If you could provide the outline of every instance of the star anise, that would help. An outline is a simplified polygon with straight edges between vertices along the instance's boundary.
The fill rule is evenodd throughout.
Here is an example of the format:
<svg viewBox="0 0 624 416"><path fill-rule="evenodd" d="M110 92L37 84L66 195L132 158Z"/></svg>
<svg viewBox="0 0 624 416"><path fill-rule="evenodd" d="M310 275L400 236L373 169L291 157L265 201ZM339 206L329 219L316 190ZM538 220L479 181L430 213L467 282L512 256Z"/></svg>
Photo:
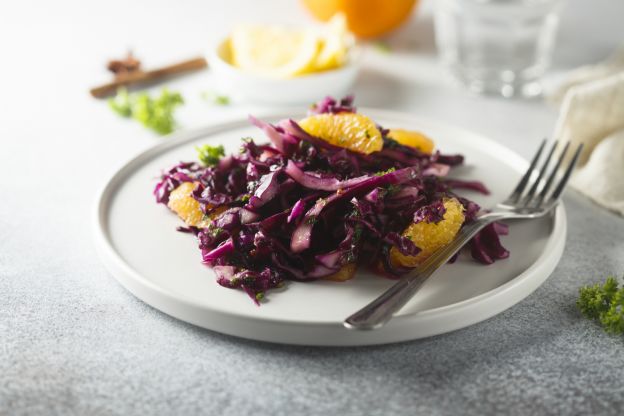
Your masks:
<svg viewBox="0 0 624 416"><path fill-rule="evenodd" d="M136 72L141 70L141 62L133 56L132 51L128 52L128 53L126 58L119 60L110 60L106 68L114 74L116 78L124 77L130 73Z"/></svg>

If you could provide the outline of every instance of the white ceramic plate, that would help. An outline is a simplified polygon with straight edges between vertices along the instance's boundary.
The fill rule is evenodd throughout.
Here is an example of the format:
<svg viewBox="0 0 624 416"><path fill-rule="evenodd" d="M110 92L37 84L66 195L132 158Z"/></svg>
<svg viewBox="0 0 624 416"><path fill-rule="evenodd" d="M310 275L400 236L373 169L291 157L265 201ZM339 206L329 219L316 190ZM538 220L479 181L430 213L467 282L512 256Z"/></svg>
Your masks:
<svg viewBox="0 0 624 416"><path fill-rule="evenodd" d="M511 252L510 258L485 266L473 262L468 255L462 255L456 263L442 267L392 321L379 330L362 332L344 329L342 322L345 317L362 307L391 285L393 281L364 273L345 283L322 281L307 283L292 282L283 290L269 292L267 302L258 307L242 291L226 289L216 283L212 271L203 265L194 236L175 231L181 221L163 205L155 203L152 192L160 171L181 160L193 160L196 156L194 145L206 143L221 143L230 151L236 151L241 137L252 136L259 139L263 136L244 119L192 131L180 132L131 160L112 176L98 197L94 225L96 245L103 262L117 280L133 294L152 306L174 317L208 329L245 338L282 343L316 345L364 345L390 343L426 337L459 329L492 317L523 299L543 283L555 267L563 252L566 230L565 208L560 204L552 218L512 223L509 236L503 238L503 243ZM421 130L434 139L440 149L447 153L463 153L466 157L466 166L457 171L465 177L483 180L493 193L488 198L471 192L470 197L486 208L505 197L527 165L521 157L492 141L470 132L407 115L364 109L363 113L368 114L383 126ZM262 117L272 122L286 116Z"/></svg>

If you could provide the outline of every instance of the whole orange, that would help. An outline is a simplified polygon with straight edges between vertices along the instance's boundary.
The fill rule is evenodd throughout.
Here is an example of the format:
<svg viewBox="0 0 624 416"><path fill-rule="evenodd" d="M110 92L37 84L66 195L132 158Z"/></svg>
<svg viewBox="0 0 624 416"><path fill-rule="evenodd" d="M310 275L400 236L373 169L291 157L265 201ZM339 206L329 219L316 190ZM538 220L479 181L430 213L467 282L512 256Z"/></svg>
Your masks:
<svg viewBox="0 0 624 416"><path fill-rule="evenodd" d="M369 38L382 35L396 28L408 18L417 0L302 0L307 9L317 18L323 21L330 19L335 13L343 12L346 17L348 29L358 37Z"/></svg>

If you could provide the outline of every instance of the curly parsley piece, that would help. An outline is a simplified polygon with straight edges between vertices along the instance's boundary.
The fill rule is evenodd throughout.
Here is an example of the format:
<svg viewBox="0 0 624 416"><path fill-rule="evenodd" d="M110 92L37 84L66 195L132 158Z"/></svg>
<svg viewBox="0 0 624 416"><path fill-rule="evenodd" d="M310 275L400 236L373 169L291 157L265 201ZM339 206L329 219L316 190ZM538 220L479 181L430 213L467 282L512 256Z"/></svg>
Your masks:
<svg viewBox="0 0 624 416"><path fill-rule="evenodd" d="M619 288L617 280L613 276L609 276L606 280L604 284L598 284L582 287L579 291L579 297L577 301L577 305L583 315L590 319L600 322L606 332L614 334L624 334L624 287Z"/></svg>
<svg viewBox="0 0 624 416"><path fill-rule="evenodd" d="M195 148L198 153L198 157L201 163L206 166L216 166L221 158L225 155L225 151L223 145L213 146L206 144L202 146Z"/></svg>
<svg viewBox="0 0 624 416"><path fill-rule="evenodd" d="M109 105L113 111L124 117L131 117L140 122L146 127L162 135L170 133L173 131L176 125L174 114L175 109L185 102L179 92L172 92L167 89L163 89L158 97L153 98L144 92L131 94L124 88L120 88L115 97L109 99Z"/></svg>
<svg viewBox="0 0 624 416"><path fill-rule="evenodd" d="M132 113L130 96L126 88L120 88L117 92L116 96L108 100L109 105L112 110L118 114L123 117L131 117Z"/></svg>

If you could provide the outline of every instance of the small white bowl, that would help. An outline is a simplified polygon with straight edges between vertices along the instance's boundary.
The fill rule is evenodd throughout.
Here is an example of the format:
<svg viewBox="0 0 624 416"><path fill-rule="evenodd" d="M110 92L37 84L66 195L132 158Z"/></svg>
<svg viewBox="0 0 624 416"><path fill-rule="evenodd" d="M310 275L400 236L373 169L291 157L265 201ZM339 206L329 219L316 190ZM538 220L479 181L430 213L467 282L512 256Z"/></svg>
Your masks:
<svg viewBox="0 0 624 416"><path fill-rule="evenodd" d="M355 45L350 50L347 62L340 68L284 79L271 78L243 71L230 64L230 51L226 40L223 40L209 52L208 61L210 66L217 78L218 84L217 88L237 99L250 102L276 105L310 103L316 102L329 94L338 98L350 93L359 69L360 52Z"/></svg>

